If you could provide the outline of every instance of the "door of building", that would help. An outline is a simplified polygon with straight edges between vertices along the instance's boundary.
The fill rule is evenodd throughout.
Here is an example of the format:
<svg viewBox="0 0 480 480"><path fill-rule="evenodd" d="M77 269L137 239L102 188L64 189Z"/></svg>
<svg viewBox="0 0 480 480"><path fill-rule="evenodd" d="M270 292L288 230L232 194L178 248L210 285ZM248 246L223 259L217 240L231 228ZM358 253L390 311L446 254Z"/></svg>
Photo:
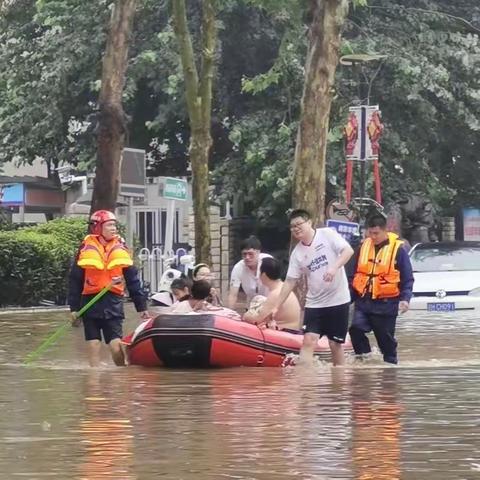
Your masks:
<svg viewBox="0 0 480 480"><path fill-rule="evenodd" d="M135 234L139 240L141 246L151 250L154 247L163 246L165 241L166 224L167 214L166 208L144 207L136 208L135 217ZM178 244L179 238L179 211L175 210L175 215L173 235L173 242Z"/></svg>

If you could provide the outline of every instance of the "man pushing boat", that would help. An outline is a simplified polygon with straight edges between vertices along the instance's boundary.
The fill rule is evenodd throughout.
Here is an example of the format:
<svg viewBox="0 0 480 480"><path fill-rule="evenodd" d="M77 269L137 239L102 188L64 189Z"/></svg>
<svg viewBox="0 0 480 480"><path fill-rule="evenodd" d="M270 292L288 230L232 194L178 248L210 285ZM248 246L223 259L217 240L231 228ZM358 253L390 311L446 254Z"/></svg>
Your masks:
<svg viewBox="0 0 480 480"><path fill-rule="evenodd" d="M347 335L350 298L348 283L344 267L354 252L346 240L341 237L337 232L329 228L313 228L310 213L299 208L293 211L289 216L291 234L298 242L291 255L287 276L281 291L273 315L274 319L279 309L289 296L302 274L306 274L308 286L304 317L305 333L300 358L303 363L312 362L315 347L319 338L325 335L328 339L334 365L344 365L344 354L342 346L345 342Z"/></svg>

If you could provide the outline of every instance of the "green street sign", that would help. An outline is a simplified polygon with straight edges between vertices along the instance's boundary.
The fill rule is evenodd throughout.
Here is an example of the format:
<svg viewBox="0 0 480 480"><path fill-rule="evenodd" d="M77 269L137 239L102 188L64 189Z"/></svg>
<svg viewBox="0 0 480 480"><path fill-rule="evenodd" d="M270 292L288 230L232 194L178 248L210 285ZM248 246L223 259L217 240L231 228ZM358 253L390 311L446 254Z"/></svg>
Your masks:
<svg viewBox="0 0 480 480"><path fill-rule="evenodd" d="M182 179L172 178L165 178L165 184L163 192L163 197L167 199L174 200L178 200L185 201L187 197L187 181Z"/></svg>

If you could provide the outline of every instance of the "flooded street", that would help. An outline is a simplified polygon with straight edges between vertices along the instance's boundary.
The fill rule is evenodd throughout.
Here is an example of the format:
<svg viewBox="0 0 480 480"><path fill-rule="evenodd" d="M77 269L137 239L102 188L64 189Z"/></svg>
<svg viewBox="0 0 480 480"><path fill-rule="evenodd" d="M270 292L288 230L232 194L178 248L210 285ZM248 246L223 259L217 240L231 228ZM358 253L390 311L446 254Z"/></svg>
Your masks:
<svg viewBox="0 0 480 480"><path fill-rule="evenodd" d="M377 358L339 370L322 365L309 370L291 367L283 369L245 368L222 370L171 370L112 367L105 351L106 367L96 371L88 369L82 329L71 330L30 367L23 366L21 361L66 319L66 313L0 316L0 408L0 479L83 479L147 480L159 478L172 479L356 479L360 480L395 479L447 480L480 478L480 319L473 312L440 315L412 312L399 318L398 327L400 362L398 367L386 366ZM137 324L133 316L127 324L130 328Z"/></svg>

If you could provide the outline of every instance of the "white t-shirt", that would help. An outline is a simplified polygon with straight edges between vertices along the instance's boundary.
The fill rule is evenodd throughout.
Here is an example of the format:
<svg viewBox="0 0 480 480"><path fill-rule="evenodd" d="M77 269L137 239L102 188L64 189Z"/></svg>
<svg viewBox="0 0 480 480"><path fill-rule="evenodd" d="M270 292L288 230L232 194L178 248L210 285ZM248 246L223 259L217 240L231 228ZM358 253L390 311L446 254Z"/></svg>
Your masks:
<svg viewBox="0 0 480 480"><path fill-rule="evenodd" d="M334 230L329 228L316 229L315 235L310 245L306 245L299 241L291 254L287 278L298 279L305 273L307 277L308 289L305 306L311 308L319 308L340 305L350 302L350 294L346 274L343 267L338 270L332 282L324 282L323 277L329 267L333 266L343 249L349 246L348 242Z"/></svg>
<svg viewBox="0 0 480 480"><path fill-rule="evenodd" d="M271 255L264 253L260 253L256 273L246 266L244 260L241 260L235 264L232 270L230 283L231 287L238 288L241 286L247 297L247 303L248 305L253 297L258 294L268 296L269 290L259 281L261 260L264 258L271 258Z"/></svg>

